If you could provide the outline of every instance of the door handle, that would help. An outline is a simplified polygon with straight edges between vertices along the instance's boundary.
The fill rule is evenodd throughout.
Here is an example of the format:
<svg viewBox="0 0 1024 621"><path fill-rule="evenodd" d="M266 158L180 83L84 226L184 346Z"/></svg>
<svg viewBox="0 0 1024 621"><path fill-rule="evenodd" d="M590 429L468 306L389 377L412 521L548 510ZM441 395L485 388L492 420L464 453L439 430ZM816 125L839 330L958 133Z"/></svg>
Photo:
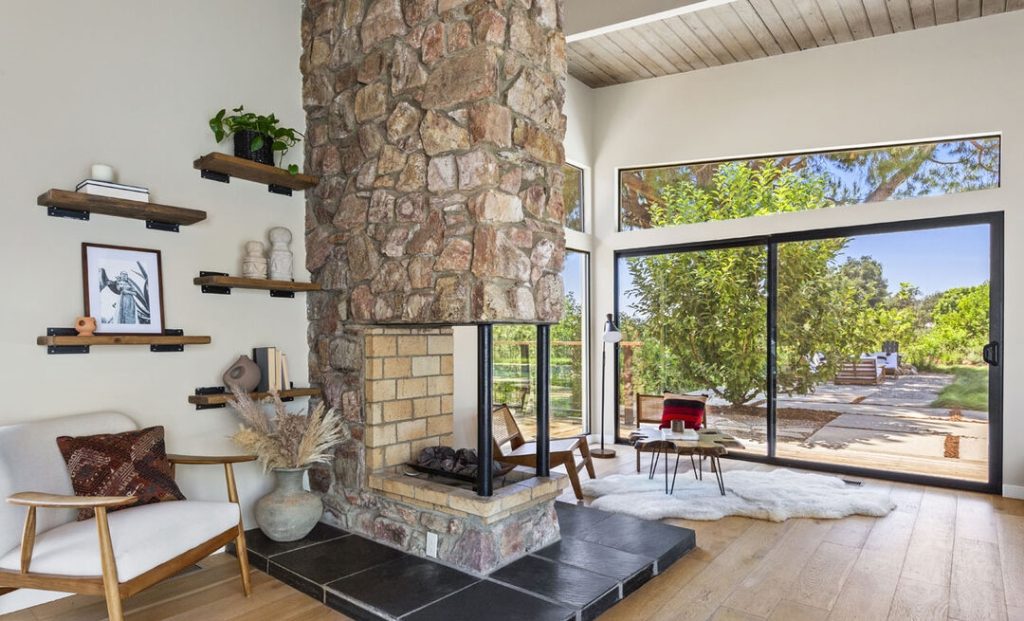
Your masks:
<svg viewBox="0 0 1024 621"><path fill-rule="evenodd" d="M991 366L999 366L999 342L992 341L983 347L982 356L984 361Z"/></svg>

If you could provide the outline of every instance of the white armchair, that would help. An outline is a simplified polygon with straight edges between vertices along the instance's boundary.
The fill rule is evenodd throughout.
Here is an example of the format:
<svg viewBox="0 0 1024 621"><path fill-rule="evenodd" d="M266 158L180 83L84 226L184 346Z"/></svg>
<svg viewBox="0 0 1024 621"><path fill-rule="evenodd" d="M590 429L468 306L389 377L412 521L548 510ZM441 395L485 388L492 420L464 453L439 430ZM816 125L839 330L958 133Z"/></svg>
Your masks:
<svg viewBox="0 0 1024 621"><path fill-rule="evenodd" d="M255 459L249 456L205 457L167 455L173 466L195 464L222 464L225 470L228 502L176 501L142 505L108 514L108 509L132 503L133 497L76 497L65 464L55 440L58 435L78 436L129 431L138 427L124 414L110 412L79 415L0 427L0 497L8 501L0 506L0 595L21 588L105 595L110 621L123 620L121 601L193 564L230 542L236 541L243 589L248 596L251 589L245 542L232 464ZM95 518L76 522L78 508L94 507Z"/></svg>

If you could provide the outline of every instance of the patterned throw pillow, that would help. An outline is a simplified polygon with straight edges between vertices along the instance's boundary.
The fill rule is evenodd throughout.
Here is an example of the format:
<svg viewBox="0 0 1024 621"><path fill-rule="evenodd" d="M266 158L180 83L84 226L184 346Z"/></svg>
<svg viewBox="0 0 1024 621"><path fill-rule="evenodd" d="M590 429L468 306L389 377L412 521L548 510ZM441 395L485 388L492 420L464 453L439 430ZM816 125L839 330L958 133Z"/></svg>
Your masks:
<svg viewBox="0 0 1024 621"><path fill-rule="evenodd" d="M133 506L164 501L185 499L173 478L165 447L163 426L155 426L136 431L75 437L61 436L55 439L67 465L75 494L79 496L135 496L139 499L132 505L107 509L113 511ZM95 516L92 508L79 509L78 520L86 520Z"/></svg>

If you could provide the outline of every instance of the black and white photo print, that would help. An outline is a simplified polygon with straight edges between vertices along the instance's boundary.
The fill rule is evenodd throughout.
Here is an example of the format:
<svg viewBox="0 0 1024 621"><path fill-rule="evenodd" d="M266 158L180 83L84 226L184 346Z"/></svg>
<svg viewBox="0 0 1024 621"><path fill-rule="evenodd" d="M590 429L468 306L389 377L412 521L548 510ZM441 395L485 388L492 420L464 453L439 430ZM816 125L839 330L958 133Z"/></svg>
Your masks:
<svg viewBox="0 0 1024 621"><path fill-rule="evenodd" d="M160 250L145 249L82 243L85 313L95 318L97 323L96 334L162 334L164 329L161 260Z"/></svg>

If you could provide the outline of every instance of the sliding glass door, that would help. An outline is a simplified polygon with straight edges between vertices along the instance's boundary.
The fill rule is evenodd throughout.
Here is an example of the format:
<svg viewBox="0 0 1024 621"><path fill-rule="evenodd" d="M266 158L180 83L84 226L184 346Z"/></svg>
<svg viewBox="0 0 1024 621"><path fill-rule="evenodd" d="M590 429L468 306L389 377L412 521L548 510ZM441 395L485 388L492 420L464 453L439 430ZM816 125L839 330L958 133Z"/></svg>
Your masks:
<svg viewBox="0 0 1024 621"><path fill-rule="evenodd" d="M746 456L782 464L930 482L974 489L992 489L1000 482L1001 371L998 365L1001 324L1002 217L988 215L794 234L706 247L685 247L619 255L617 259L618 312L624 335L619 351L618 420L620 439L640 424L657 424L663 392L707 393L710 424L739 437L747 446Z"/></svg>

